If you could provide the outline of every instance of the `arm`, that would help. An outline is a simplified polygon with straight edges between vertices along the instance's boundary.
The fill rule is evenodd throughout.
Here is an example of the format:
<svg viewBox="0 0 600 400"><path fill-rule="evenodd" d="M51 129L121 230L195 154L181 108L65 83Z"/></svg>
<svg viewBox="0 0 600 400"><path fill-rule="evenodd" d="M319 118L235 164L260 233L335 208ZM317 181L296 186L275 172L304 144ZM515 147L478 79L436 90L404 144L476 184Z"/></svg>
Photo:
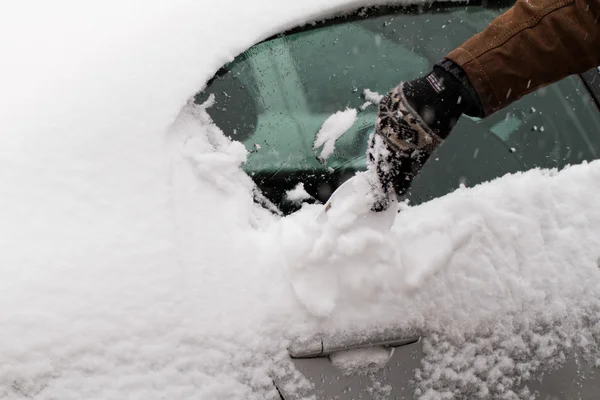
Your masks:
<svg viewBox="0 0 600 400"><path fill-rule="evenodd" d="M531 92L562 79L569 75L584 72L600 64L600 27L599 22L600 0L518 0L515 6L496 19L482 32L476 35L446 57L463 69L483 105L482 116L490 115Z"/></svg>

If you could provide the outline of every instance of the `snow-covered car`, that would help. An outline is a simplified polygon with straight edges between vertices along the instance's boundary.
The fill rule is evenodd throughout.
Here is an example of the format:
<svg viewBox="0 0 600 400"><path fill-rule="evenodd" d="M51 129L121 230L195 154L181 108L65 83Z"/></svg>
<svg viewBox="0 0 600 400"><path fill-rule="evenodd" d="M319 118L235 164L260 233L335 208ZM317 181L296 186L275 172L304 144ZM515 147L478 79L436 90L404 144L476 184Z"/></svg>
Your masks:
<svg viewBox="0 0 600 400"><path fill-rule="evenodd" d="M373 132L379 94L385 93L401 81L414 78L424 73L445 54L485 27L511 3L484 1L464 3L437 3L392 7L387 6L363 8L345 15L278 34L252 47L222 68L195 99L196 104L203 104L214 94L215 103L206 110L217 126L234 139L243 142L249 152L248 159L242 166L267 198L286 214L299 207L285 195L301 183L311 199L323 202L346 179L364 168L367 137ZM411 204L419 204L444 195L463 185L470 187L510 173L537 168L559 168L597 159L600 154L600 77L597 69L581 75L570 77L525 97L504 110L484 120L464 117L416 179L408 197ZM346 342L317 337L314 342L289 348L298 370L313 383L313 388L305 392L279 378L275 383L285 400L315 395L320 399L360 399L375 398L408 399L420 394L411 384L421 366L423 341L418 336L393 333L384 336L350 338ZM600 386L595 368L568 353L561 368L534 376L524 375L512 381L520 398L561 399L597 399ZM335 151L328 159L320 158L320 149L314 145L317 133L330 115L350 109L356 110L356 121L335 144ZM476 385L464 385L469 389L452 398L512 398L498 385L487 393ZM347 374L343 366L363 365L368 372ZM444 370L440 367L440 385L454 381L443 378Z"/></svg>
<svg viewBox="0 0 600 400"><path fill-rule="evenodd" d="M318 220L326 208L310 198L291 213L308 192L321 201L348 175L364 167L364 138L372 129L376 98L402 80L421 74L431 63L504 9L490 2L428 3L423 0L223 0L215 1L165 0L47 1L0 1L0 226L0 399L272 400L306 398L532 399L597 398L598 386L594 365L600 366L600 164L598 153L597 71L562 81L483 121L465 119L419 177L410 199L419 206L400 204L391 229L379 230L355 224L351 214L328 212L325 224ZM313 143L335 114L337 135L348 121L354 122L328 155L335 135L328 135L324 150ZM537 165L563 167L567 162L578 164L557 170L537 169L505 175ZM273 212L256 187L285 212ZM252 84L227 86L235 74ZM400 8L355 8L378 4L408 5Z"/></svg>
<svg viewBox="0 0 600 400"><path fill-rule="evenodd" d="M352 14L283 33L252 47L223 68L195 98L198 103L204 102L213 93L217 102L208 111L215 123L234 139L243 142L251 153L243 167L270 200L286 211L294 209L286 200L285 193L301 182L312 197L323 201L347 178L365 167L365 152L368 135L373 131L376 112L377 93L384 94L401 81L415 78L428 71L435 62L464 41L487 26L493 18L506 9L508 3L490 2L485 6L472 2L467 4L437 3L396 8L380 7L361 9ZM599 84L596 69L586 74L571 77L530 95L485 120L464 117L415 182L409 198L414 205L450 192L462 184L470 186L510 173L535 168L559 168L597 158L600 153L600 117L595 101ZM319 159L320 149L314 148L315 136L329 115L349 108L359 111L354 125L336 142L334 153L325 161Z"/></svg>

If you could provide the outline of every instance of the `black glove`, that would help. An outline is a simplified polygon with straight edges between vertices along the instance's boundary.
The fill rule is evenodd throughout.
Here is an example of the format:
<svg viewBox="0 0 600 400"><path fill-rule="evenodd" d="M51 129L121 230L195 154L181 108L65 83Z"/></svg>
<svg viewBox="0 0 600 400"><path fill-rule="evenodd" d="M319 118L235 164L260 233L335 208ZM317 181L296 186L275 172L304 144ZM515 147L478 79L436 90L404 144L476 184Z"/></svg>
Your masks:
<svg viewBox="0 0 600 400"><path fill-rule="evenodd" d="M441 66L449 66L461 70L449 60L443 60L430 74L412 81L401 83L380 101L375 134L371 136L368 153L368 163L371 168L376 170L379 181L381 193L373 209L379 211L386 209L389 196L395 195L402 196L407 192L414 178L419 172L429 157L448 135L462 113L466 112L471 115L480 114L480 103L466 76L457 76Z"/></svg>

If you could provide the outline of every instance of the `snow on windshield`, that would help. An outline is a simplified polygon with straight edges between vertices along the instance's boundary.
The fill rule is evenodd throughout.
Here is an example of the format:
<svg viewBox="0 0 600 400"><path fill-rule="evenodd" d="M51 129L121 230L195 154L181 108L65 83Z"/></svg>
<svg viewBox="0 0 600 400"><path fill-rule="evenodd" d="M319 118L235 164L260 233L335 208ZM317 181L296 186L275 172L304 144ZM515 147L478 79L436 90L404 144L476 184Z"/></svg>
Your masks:
<svg viewBox="0 0 600 400"><path fill-rule="evenodd" d="M299 388L307 383L294 373L285 351L291 340L321 332L344 332L394 327L426 333L426 357L415 379L424 398L435 398L461 390L509 397L512 386L537 369L561 361L566 347L578 346L593 353L598 333L600 224L600 164L595 162L557 173L537 171L507 177L412 208L404 207L389 235L367 230L332 237L314 222L322 206L308 205L286 219L275 216L253 202L253 181L239 169L247 150L211 124L204 108L185 104L219 67L252 44L285 28L362 3L351 0L220 2L211 7L204 2L112 1L85 3L61 0L53 2L11 2L0 7L2 61L0 79L3 95L0 116L0 218L2 222L0 284L0 356L0 393L6 398L158 398L249 399L277 398L272 376L292 374ZM331 287L309 302L293 290L293 280L308 277L331 283ZM311 253L317 239L328 252Z"/></svg>

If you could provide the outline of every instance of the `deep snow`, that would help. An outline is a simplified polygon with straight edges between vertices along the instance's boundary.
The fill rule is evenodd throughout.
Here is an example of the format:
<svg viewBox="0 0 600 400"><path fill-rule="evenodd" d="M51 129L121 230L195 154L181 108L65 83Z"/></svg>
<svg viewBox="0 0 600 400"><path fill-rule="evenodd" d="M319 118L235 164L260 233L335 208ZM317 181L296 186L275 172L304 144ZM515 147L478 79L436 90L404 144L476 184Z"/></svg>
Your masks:
<svg viewBox="0 0 600 400"><path fill-rule="evenodd" d="M422 394L430 398L468 386L483 394L507 394L518 377L561 360L563 347L579 345L596 358L600 289L599 281L600 163L596 162L556 173L537 171L507 177L412 208L405 207L390 234L365 229L336 236L314 222L321 205L308 205L287 219L274 216L252 202L252 182L239 168L247 150L211 125L203 109L185 103L220 66L257 41L283 29L362 3L352 0L285 2L273 0L206 2L179 0L168 2L107 1L94 3L62 0L9 2L0 5L0 88L0 222L0 308L0 398L153 398L250 399L276 398L270 377L291 372L285 349L289 340L319 332L367 331L383 325L427 333L426 359L416 379ZM332 283L311 303L293 290L294 281L310 277ZM528 362L513 361L528 353ZM439 386L442 377L454 385Z"/></svg>

